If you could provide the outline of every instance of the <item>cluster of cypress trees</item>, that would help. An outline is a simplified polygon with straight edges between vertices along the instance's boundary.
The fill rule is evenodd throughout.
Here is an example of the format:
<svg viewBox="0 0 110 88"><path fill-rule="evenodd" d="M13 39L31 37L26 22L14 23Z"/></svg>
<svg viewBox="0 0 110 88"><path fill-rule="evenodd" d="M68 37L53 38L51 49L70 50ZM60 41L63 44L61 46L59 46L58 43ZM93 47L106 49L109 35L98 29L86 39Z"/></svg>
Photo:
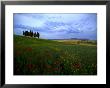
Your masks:
<svg viewBox="0 0 110 88"><path fill-rule="evenodd" d="M30 30L30 32L26 31L23 31L23 35L26 36L34 37L38 37L38 39L40 35L37 31L37 33L35 32L34 34L34 32Z"/></svg>

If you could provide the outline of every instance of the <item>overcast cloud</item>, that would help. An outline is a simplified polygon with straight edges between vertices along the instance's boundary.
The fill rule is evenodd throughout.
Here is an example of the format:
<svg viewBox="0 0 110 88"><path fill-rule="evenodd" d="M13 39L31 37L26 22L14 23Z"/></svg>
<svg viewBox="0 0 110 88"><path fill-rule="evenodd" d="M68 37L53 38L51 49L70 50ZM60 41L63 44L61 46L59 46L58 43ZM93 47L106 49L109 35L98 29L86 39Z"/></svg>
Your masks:
<svg viewBox="0 0 110 88"><path fill-rule="evenodd" d="M47 14L49 13L45 14L41 13L42 14L38 13L34 14L28 13L15 13L14 16L14 33L18 35L22 35L22 31L29 30L27 31L32 30L34 31L32 32L39 32L41 36L40 37L40 38L49 39L64 39L77 38L81 38L95 40L97 39L97 14L93 13L83 13L77 14L73 13L67 14L66 13L62 14Z"/></svg>

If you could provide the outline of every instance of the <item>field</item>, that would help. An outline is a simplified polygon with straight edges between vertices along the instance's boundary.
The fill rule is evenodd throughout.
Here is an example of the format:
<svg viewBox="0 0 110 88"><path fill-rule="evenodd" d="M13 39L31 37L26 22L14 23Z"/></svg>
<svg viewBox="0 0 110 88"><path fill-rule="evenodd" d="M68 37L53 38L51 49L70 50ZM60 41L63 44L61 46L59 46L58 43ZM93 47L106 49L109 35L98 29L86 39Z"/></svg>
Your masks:
<svg viewBox="0 0 110 88"><path fill-rule="evenodd" d="M91 41L71 40L52 40L40 39L28 37L14 35L14 75L97 75L97 46L96 41Z"/></svg>

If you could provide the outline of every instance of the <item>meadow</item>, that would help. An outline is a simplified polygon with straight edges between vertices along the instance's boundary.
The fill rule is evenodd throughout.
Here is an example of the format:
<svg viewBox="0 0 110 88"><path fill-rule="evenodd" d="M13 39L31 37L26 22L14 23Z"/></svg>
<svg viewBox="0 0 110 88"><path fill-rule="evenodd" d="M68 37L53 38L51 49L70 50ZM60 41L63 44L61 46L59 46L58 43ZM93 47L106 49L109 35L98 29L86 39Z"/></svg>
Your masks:
<svg viewBox="0 0 110 88"><path fill-rule="evenodd" d="M97 45L96 41L88 40L90 41L72 40L52 40L40 39L29 37L14 35L14 75L97 75Z"/></svg>

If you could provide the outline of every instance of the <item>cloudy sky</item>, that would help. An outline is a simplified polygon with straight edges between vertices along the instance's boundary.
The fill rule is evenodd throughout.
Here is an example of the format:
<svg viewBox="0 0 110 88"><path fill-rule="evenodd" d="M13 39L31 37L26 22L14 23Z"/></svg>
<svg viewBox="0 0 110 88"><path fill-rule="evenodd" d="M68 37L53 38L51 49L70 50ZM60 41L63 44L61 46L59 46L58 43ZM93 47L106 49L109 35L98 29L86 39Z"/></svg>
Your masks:
<svg viewBox="0 0 110 88"><path fill-rule="evenodd" d="M26 31L33 30L33 32L39 32L40 34L40 38L49 39L65 39L76 38L96 40L97 38L97 14L93 13L77 13L79 14L73 13L69 13L71 14L63 13L65 14L61 13L57 14L58 13L52 14L46 13L48 14L40 13L42 14L38 13L14 13L13 17L14 21L14 34L18 35L22 35L22 31Z"/></svg>

